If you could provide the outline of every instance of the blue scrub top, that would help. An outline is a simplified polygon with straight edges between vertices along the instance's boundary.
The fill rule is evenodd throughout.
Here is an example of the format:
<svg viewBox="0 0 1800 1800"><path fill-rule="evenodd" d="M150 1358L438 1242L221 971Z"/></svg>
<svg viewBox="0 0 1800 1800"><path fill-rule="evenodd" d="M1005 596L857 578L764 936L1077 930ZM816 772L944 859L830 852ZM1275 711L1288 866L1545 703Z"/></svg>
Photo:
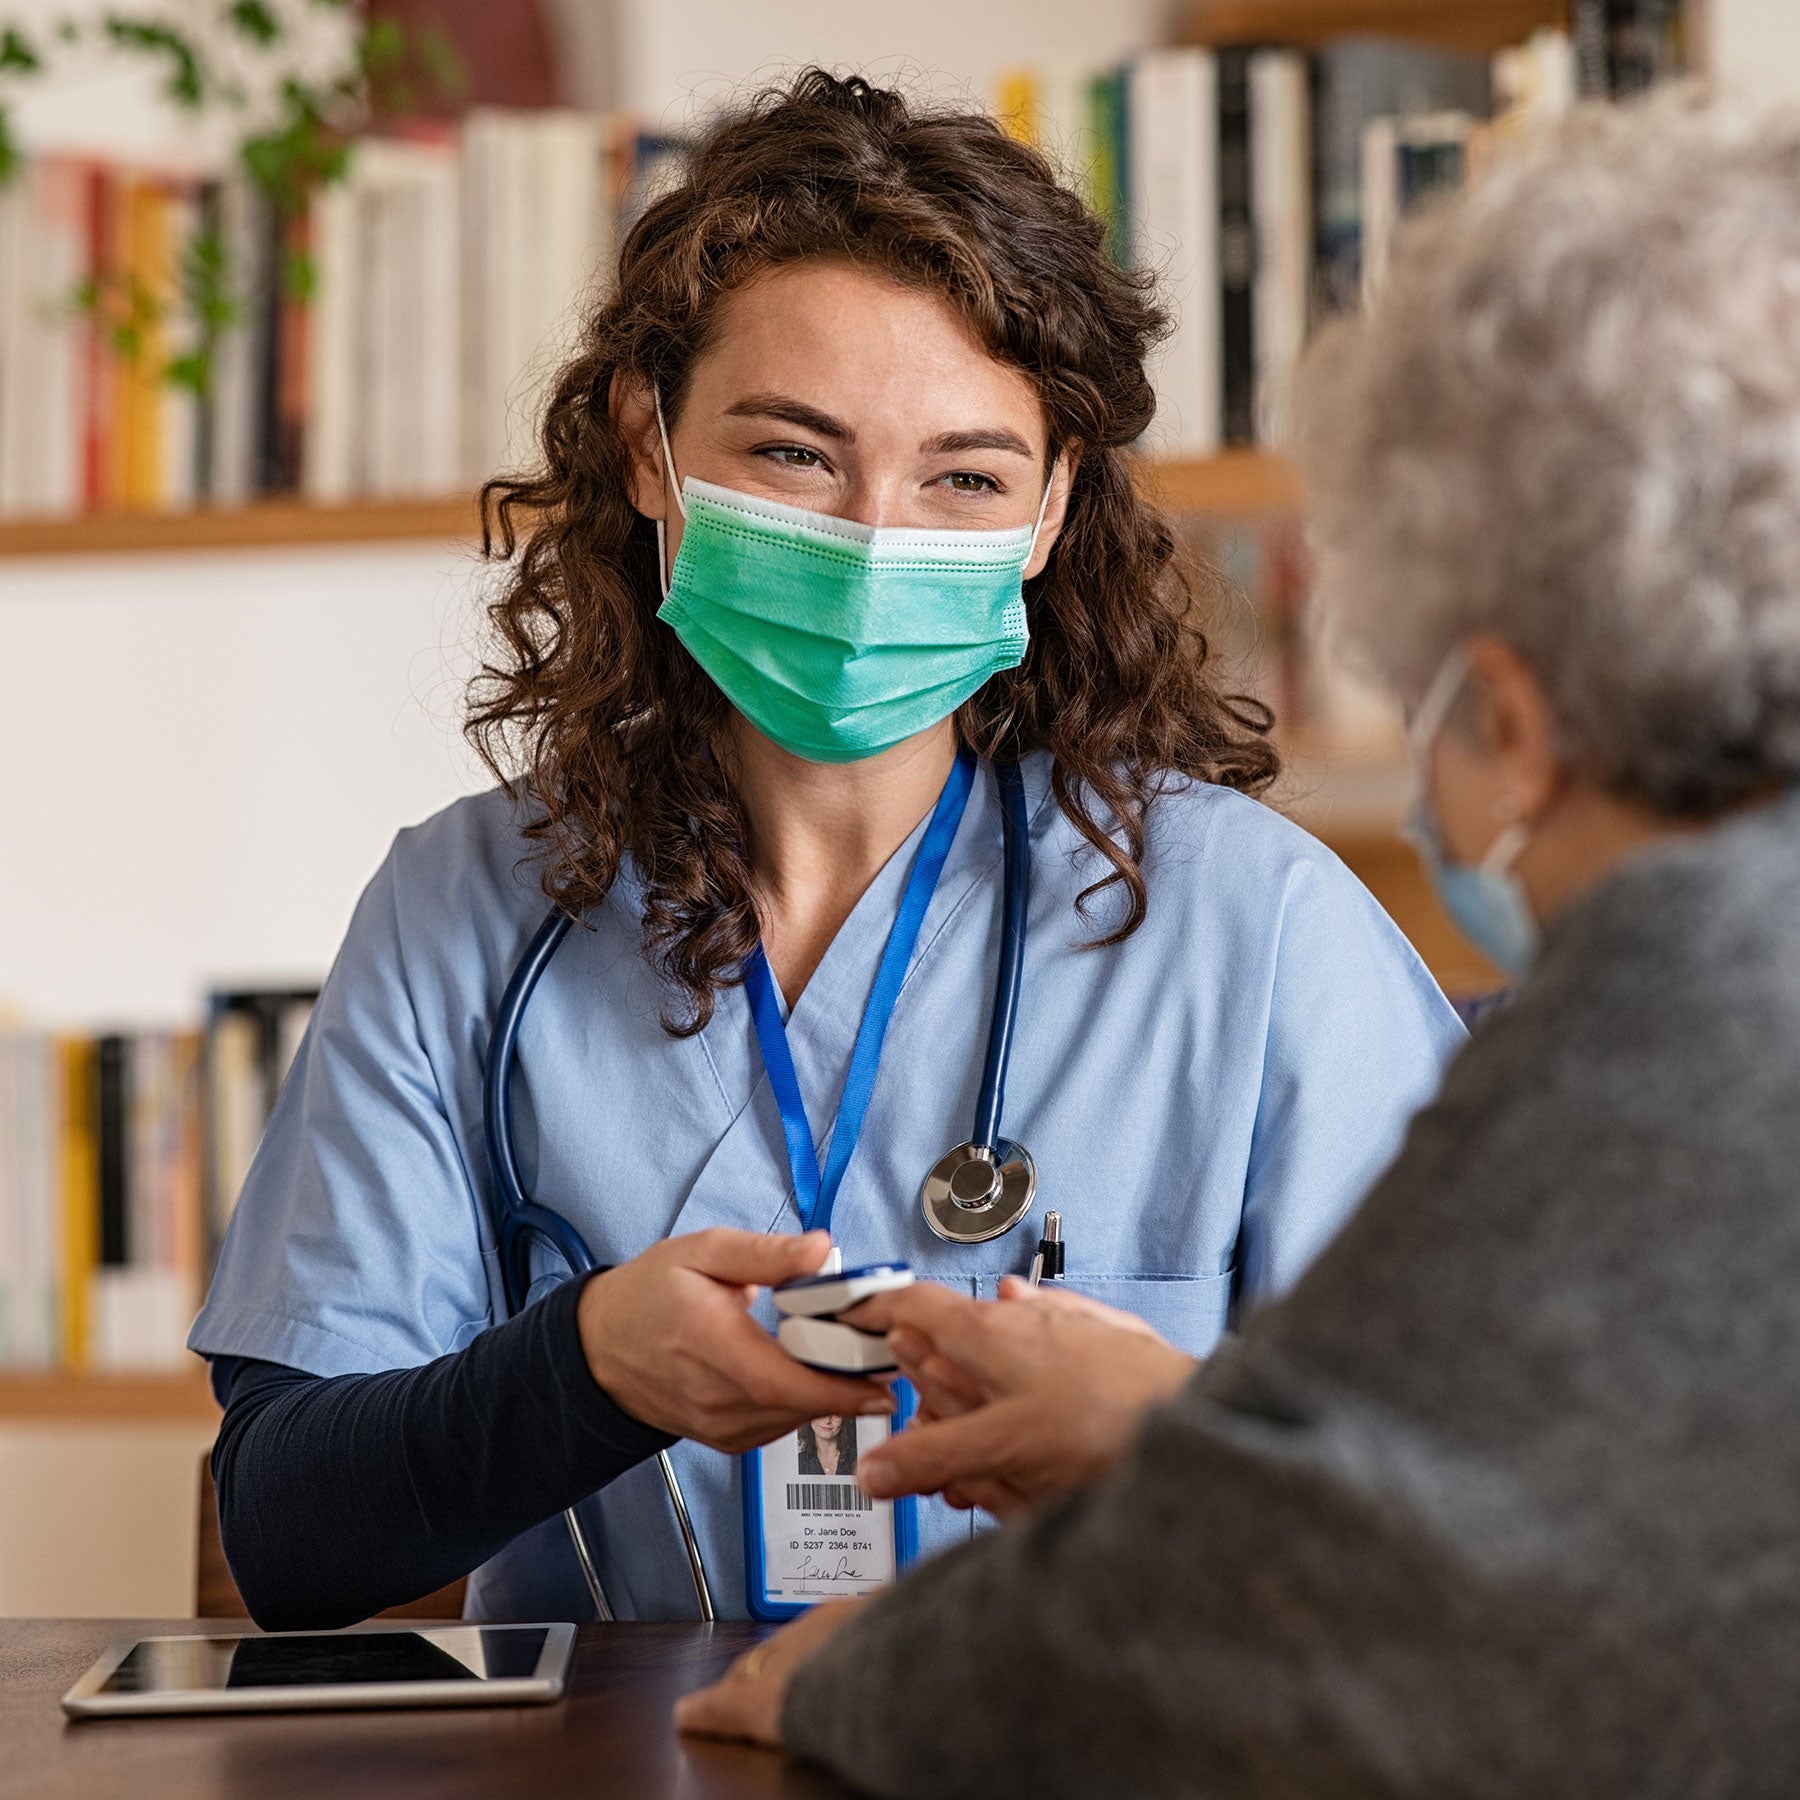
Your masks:
<svg viewBox="0 0 1800 1800"><path fill-rule="evenodd" d="M1291 1286L1387 1162L1464 1034L1431 976L1373 898L1324 846L1253 799L1200 783L1157 800L1147 822L1148 920L1120 946L1083 948L1120 916L1112 893L1083 922L1074 901L1105 870L1050 798L1048 757L1025 762L1034 854L1026 968L1002 1128L1033 1152L1041 1183L1032 1220L998 1241L954 1248L929 1233L917 1199L922 1176L973 1124L1000 940L1002 814L991 773L980 772L899 994L867 1119L837 1201L833 1231L848 1264L904 1258L924 1275L982 1296L1028 1263L1045 1209L1063 1213L1069 1287L1135 1313L1190 1353L1212 1348L1233 1309ZM489 1025L512 966L546 911L512 794L497 788L403 832L362 897L238 1202L190 1347L332 1375L412 1367L464 1346L505 1312L487 1205L480 1080ZM742 988L725 989L704 1032L678 1040L658 1022L671 997L642 956L639 891L629 870L550 963L522 1026L512 1098L527 1191L569 1217L603 1265L625 1261L664 1236L721 1224L758 1231L799 1229L781 1126ZM870 885L792 1009L787 1031L811 1122L826 1131L922 825ZM583 1503L608 1595L620 1618L692 1618L692 1583L654 1461ZM586 1617L590 1607L559 1519L549 1520L475 1575L469 1607L476 1616ZM736 1459L684 1442L673 1453L722 1616L747 1616ZM922 1552L968 1537L974 1522L934 1500L920 1506Z"/></svg>

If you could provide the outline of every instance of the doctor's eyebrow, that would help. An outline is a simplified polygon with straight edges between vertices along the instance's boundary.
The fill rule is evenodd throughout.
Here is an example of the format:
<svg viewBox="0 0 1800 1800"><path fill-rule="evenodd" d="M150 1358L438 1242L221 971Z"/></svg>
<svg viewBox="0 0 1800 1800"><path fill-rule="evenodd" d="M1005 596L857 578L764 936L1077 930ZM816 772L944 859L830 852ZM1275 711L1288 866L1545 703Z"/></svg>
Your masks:
<svg viewBox="0 0 1800 1800"><path fill-rule="evenodd" d="M1034 453L1029 444L1016 432L1003 428L961 431L941 434L925 441L921 446L922 454L933 455L982 450L996 450L1032 458Z"/></svg>
<svg viewBox="0 0 1800 1800"><path fill-rule="evenodd" d="M820 436L849 446L857 440L854 427L804 402L782 394L770 392L746 396L725 409L726 416L771 419L808 430ZM938 455L981 450L1001 451L1029 458L1035 455L1030 446L1019 434L1004 427L941 433L920 444L923 455Z"/></svg>
<svg viewBox="0 0 1800 1800"><path fill-rule="evenodd" d="M725 417L768 418L796 426L845 444L855 443L855 431L850 425L801 401L774 392L747 396L725 409Z"/></svg>

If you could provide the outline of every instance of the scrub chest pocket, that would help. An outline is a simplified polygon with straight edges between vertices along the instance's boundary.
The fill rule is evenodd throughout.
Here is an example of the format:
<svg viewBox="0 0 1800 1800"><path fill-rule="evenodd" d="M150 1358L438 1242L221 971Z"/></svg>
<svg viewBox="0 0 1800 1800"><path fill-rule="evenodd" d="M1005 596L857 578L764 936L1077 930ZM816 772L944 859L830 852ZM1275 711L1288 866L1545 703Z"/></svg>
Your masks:
<svg viewBox="0 0 1800 1800"><path fill-rule="evenodd" d="M1192 1356L1203 1357L1211 1352L1228 1326L1236 1284L1235 1268L1210 1276L1108 1275L1071 1274L1058 1285L1070 1291L1140 1318L1167 1341ZM990 1299L996 1295L998 1278L982 1277L975 1282L976 1297Z"/></svg>

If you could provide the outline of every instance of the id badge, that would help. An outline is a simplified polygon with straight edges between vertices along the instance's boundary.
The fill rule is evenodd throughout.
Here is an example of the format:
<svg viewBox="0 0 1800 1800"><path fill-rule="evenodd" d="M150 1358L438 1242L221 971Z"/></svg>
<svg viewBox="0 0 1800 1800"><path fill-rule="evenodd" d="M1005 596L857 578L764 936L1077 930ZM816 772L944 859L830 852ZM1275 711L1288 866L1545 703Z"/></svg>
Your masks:
<svg viewBox="0 0 1800 1800"><path fill-rule="evenodd" d="M855 1464L911 1417L916 1402L909 1382L895 1382L896 1414L813 1420L794 1433L744 1455L741 1468L745 1519L748 1608L754 1618L770 1622L791 1619L822 1600L867 1595L891 1583L917 1556L917 1500L909 1495L897 1501L872 1500L855 1484Z"/></svg>

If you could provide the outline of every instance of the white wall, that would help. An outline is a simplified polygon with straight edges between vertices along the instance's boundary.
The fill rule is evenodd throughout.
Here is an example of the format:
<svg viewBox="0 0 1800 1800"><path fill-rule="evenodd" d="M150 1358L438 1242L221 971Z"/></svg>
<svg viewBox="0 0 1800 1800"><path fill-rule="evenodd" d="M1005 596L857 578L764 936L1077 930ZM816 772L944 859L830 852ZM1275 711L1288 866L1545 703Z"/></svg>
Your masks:
<svg viewBox="0 0 1800 1800"><path fill-rule="evenodd" d="M470 560L457 550L404 546L301 552L0 561L0 1003L55 1024L190 1018L208 982L318 976L327 967L355 899L397 830L483 782L457 736L459 686L473 627Z"/></svg>
<svg viewBox="0 0 1800 1800"><path fill-rule="evenodd" d="M996 75L1019 63L1103 66L1132 50L1168 38L1181 8L1178 0L990 0L976 7L959 0L759 0L549 0L547 12L565 69L565 93L576 104L626 107L673 126L690 122L697 108L746 86L777 78L806 62L856 69L950 98L989 99ZM157 72L142 58L96 50L59 56L59 79L15 82L17 131L28 145L80 147L159 160L216 159L229 146L230 122L216 118L198 133L157 98ZM276 0L277 9L302 40L309 63L326 66L337 53L343 16L300 0ZM69 0L8 0L7 16L47 41L49 24L69 10Z"/></svg>
<svg viewBox="0 0 1800 1800"><path fill-rule="evenodd" d="M1727 91L1758 100L1800 100L1800 5L1794 0L1711 0L1704 19L1707 58L1713 76Z"/></svg>
<svg viewBox="0 0 1800 1800"><path fill-rule="evenodd" d="M1167 36L1174 9L1169 0L990 0L976 6L957 0L767 0L763 5L731 0L614 0L618 64L614 89L621 104L672 124L685 122L693 108L745 84L776 78L808 61L907 80L947 98L972 96L986 103L996 74L1011 66L1068 61L1098 67Z"/></svg>
<svg viewBox="0 0 1800 1800"><path fill-rule="evenodd" d="M187 1617L194 1611L199 1465L216 1429L208 1422L159 1421L135 1424L0 1423L0 1617ZM129 1496L129 1511L121 1517L120 1496Z"/></svg>

